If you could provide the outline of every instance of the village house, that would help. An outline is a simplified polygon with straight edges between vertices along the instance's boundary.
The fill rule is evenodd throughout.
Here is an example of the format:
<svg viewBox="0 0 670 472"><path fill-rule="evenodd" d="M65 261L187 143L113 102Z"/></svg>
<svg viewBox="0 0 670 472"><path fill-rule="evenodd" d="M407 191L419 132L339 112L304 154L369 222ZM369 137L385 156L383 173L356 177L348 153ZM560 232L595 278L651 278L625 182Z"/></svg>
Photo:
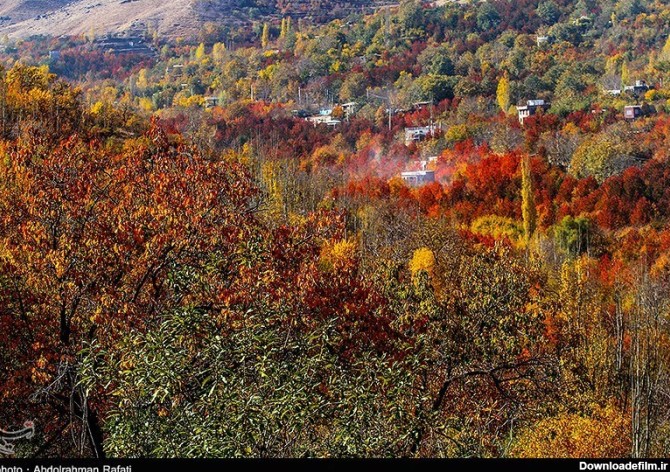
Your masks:
<svg viewBox="0 0 670 472"><path fill-rule="evenodd" d="M651 115L656 113L656 108L652 105L645 103L639 105L628 105L624 107L623 112L623 119L630 121L643 117Z"/></svg>
<svg viewBox="0 0 670 472"><path fill-rule="evenodd" d="M517 106L518 118L521 125L523 125L525 119L536 114L539 109L544 111L549 110L550 104L541 99L534 100L528 100L525 106Z"/></svg>
<svg viewBox="0 0 670 472"><path fill-rule="evenodd" d="M416 187L424 185L430 183L435 182L435 172L432 170L420 170L416 171L406 171L401 173L401 177L404 182L409 186Z"/></svg>
<svg viewBox="0 0 670 472"><path fill-rule="evenodd" d="M624 86L624 92L636 95L642 94L649 90L650 88L645 80L636 80L634 85L628 86Z"/></svg>
<svg viewBox="0 0 670 472"><path fill-rule="evenodd" d="M536 43L538 47L539 47L544 44L548 44L550 39L549 36L543 35L538 35L536 38Z"/></svg>
<svg viewBox="0 0 670 472"><path fill-rule="evenodd" d="M643 115L642 108L640 105L629 105L624 107L624 118L627 120L633 120Z"/></svg>
<svg viewBox="0 0 670 472"><path fill-rule="evenodd" d="M355 102L348 102L341 105L340 105L342 108L347 118L351 116L356 112L356 108L358 104Z"/></svg>
<svg viewBox="0 0 670 472"><path fill-rule="evenodd" d="M210 97L205 97L205 107L207 108L211 108L217 106L219 102L219 97L213 96L208 96Z"/></svg>
<svg viewBox="0 0 670 472"><path fill-rule="evenodd" d="M433 136L438 129L439 129L437 125L432 125L428 126L416 127L411 127L405 128L405 144L408 145L414 142L419 142L425 140L429 136Z"/></svg>
<svg viewBox="0 0 670 472"><path fill-rule="evenodd" d="M142 38L138 37L121 37L109 36L104 38L97 39L93 42L97 47L105 51L109 51L116 54L156 55L156 53L152 47Z"/></svg>
<svg viewBox="0 0 670 472"><path fill-rule="evenodd" d="M309 116L305 118L305 120L311 122L315 127L319 124L323 124L334 127L341 124L341 120L334 119L330 114L319 114L317 115Z"/></svg>
<svg viewBox="0 0 670 472"><path fill-rule="evenodd" d="M420 170L409 170L401 172L401 177L404 182L409 186L416 187L435 182L435 170L428 170L427 166L429 162L427 159L419 161L420 166Z"/></svg>
<svg viewBox="0 0 670 472"><path fill-rule="evenodd" d="M413 109L416 110L421 110L426 109L433 105L433 101L419 101L421 102L416 102L412 104Z"/></svg>

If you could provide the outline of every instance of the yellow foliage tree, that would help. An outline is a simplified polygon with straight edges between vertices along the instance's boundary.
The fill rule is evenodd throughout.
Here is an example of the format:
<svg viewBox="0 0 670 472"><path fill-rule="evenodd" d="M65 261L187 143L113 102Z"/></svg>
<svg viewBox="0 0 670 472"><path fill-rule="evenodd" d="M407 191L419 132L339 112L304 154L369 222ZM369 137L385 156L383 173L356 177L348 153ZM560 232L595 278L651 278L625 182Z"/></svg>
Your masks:
<svg viewBox="0 0 670 472"><path fill-rule="evenodd" d="M100 101L96 101L95 103L91 105L90 110L91 114L95 115L99 115L102 111L104 108L104 103Z"/></svg>
<svg viewBox="0 0 670 472"><path fill-rule="evenodd" d="M195 55L196 60L200 60L204 58L205 54L205 47L204 43L200 43L198 47L196 48Z"/></svg>
<svg viewBox="0 0 670 472"><path fill-rule="evenodd" d="M152 112L154 108L153 103L151 99L147 97L140 97L138 101L139 108L146 112Z"/></svg>
<svg viewBox="0 0 670 472"><path fill-rule="evenodd" d="M145 89L148 88L149 84L148 71L146 68L141 68L138 74L136 85L141 89Z"/></svg>
<svg viewBox="0 0 670 472"><path fill-rule="evenodd" d="M422 247L414 251L413 256L409 264L409 268L413 278L418 274L423 271L432 277L435 265L435 259L433 251L426 247Z"/></svg>
<svg viewBox="0 0 670 472"><path fill-rule="evenodd" d="M261 44L264 49L268 46L270 39L270 34L269 27L268 23L264 23L262 33L261 40Z"/></svg>
<svg viewBox="0 0 670 472"><path fill-rule="evenodd" d="M205 98L201 95L197 95L187 96L180 94L178 94L174 97L173 102L174 106L188 108L199 106L203 106L205 102Z"/></svg>
<svg viewBox="0 0 670 472"><path fill-rule="evenodd" d="M612 405L604 408L595 407L593 412L587 415L571 414L565 413L554 417L543 419L521 433L512 449L512 455L516 457L529 458L547 458L596 457L600 458L617 457L624 457L629 454L631 445L629 432L630 424L629 416Z"/></svg>
<svg viewBox="0 0 670 472"><path fill-rule="evenodd" d="M500 239L507 238L514 243L518 243L523 240L524 231L523 226L513 219L495 215L487 215L476 219L472 223L470 229L473 233L491 236L496 239Z"/></svg>
<svg viewBox="0 0 670 472"><path fill-rule="evenodd" d="M627 63L628 62L623 62L621 68L621 76L622 88L629 84L630 82L630 76L629 69Z"/></svg>
<svg viewBox="0 0 670 472"><path fill-rule="evenodd" d="M658 56L658 60L661 61L670 61L670 37L668 37L659 55Z"/></svg>
<svg viewBox="0 0 670 472"><path fill-rule="evenodd" d="M509 80L505 74L500 80L498 84L496 93L497 101L499 105L503 112L507 113L510 107L510 85Z"/></svg>
<svg viewBox="0 0 670 472"><path fill-rule="evenodd" d="M267 207L266 212L269 217L274 220L280 219L285 214L285 200L283 190L277 175L277 165L271 161L266 161L261 166L261 181L267 193Z"/></svg>
<svg viewBox="0 0 670 472"><path fill-rule="evenodd" d="M272 64L259 71L259 78L264 79L262 80L272 81L276 73L279 69L279 66L276 64Z"/></svg>
<svg viewBox="0 0 670 472"><path fill-rule="evenodd" d="M357 244L356 240L350 238L337 241L326 241L321 250L319 261L323 269L328 270L336 270L345 266L351 262L357 250Z"/></svg>
<svg viewBox="0 0 670 472"><path fill-rule="evenodd" d="M224 43L216 43L213 45L212 52L212 56L216 61L221 62L225 59L226 48Z"/></svg>
<svg viewBox="0 0 670 472"><path fill-rule="evenodd" d="M337 106L333 107L332 112L331 114L332 118L340 120L344 118L345 117L345 113L343 107L339 105L335 105Z"/></svg>
<svg viewBox="0 0 670 472"><path fill-rule="evenodd" d="M282 18L281 23L280 35L280 39L285 39L287 34L287 23L286 18Z"/></svg>

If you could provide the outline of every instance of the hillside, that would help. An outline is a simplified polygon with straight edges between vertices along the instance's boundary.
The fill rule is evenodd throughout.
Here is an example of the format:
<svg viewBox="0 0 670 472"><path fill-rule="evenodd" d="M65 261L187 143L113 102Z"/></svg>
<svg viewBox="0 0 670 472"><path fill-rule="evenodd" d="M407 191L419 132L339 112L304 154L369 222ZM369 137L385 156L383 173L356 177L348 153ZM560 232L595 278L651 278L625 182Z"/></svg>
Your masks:
<svg viewBox="0 0 670 472"><path fill-rule="evenodd" d="M348 1L335 1L329 0L288 2L280 0L173 0L169 2L158 0L9 0L0 4L0 35L7 35L11 38L23 38L35 35L57 36L86 34L92 32L96 34L116 33L131 30L153 30L166 37L190 36L198 32L204 23L212 21L235 24L285 15L297 17L310 17L320 21L343 15L359 9L367 9L384 2Z"/></svg>
<svg viewBox="0 0 670 472"><path fill-rule="evenodd" d="M92 31L99 34L124 31L130 29L145 29L149 27L156 29L161 33L173 32L179 34L195 31L198 23L191 0L174 0L170 2L163 2L159 0L60 0L43 2L12 0L5 6L0 7L0 13L5 19L0 25L0 34L6 34L10 37L20 38L35 35L55 36L84 34Z"/></svg>
<svg viewBox="0 0 670 472"><path fill-rule="evenodd" d="M86 9L76 1L42 13L14 2L7 14L45 15L55 28L85 31L85 37L0 38L0 457L7 446L18 457L201 457L604 458L670 458L670 128L670 7L667 0L408 0L370 13L356 0L166 0L170 8L133 0L136 14L115 18L112 6L91 6L90 18L136 32L144 24L151 38L97 36L92 42L84 24L63 25L58 15ZM147 21L160 15L165 35L200 27L196 36L165 41ZM20 431L21 422L35 437L3 442L3 431Z"/></svg>

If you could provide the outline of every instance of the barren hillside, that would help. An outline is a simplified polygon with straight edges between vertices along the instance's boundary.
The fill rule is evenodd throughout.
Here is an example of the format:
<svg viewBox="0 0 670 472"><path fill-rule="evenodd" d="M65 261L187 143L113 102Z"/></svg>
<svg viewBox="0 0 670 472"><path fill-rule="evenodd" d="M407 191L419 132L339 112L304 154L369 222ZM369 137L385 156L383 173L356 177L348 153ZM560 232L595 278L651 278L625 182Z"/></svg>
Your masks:
<svg viewBox="0 0 670 472"><path fill-rule="evenodd" d="M299 0L291 2L280 0L5 0L0 3L0 34L15 38L43 35L53 36L86 34L94 31L96 35L149 28L169 37L188 36L197 32L206 21L226 22L237 22L284 15L301 16L313 16L318 20L376 6L384 2L359 0Z"/></svg>
<svg viewBox="0 0 670 472"><path fill-rule="evenodd" d="M199 21L193 9L193 2L189 0L54 0L42 2L32 1L10 0L8 4L0 7L0 15L5 18L0 24L0 34L7 34L11 37L27 37L33 35L76 35L91 32L98 34L122 31L134 28L145 28L150 27L158 30L161 34L176 35L187 34L196 31Z"/></svg>

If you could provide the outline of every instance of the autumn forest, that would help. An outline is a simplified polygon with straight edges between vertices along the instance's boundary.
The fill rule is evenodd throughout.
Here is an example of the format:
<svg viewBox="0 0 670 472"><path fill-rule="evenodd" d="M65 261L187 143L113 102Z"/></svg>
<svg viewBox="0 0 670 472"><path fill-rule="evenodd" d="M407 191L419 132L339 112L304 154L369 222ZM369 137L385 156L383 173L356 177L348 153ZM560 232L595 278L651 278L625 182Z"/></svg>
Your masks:
<svg viewBox="0 0 670 472"><path fill-rule="evenodd" d="M345 8L343 0L326 15L293 14L289 2L237 1L247 23L205 22L196 37L168 37L151 30L115 35L4 37L0 39L0 429L12 429L34 420L35 437L15 444L14 457L670 457L670 4L664 0L510 0L426 2L402 0L399 4Z"/></svg>

